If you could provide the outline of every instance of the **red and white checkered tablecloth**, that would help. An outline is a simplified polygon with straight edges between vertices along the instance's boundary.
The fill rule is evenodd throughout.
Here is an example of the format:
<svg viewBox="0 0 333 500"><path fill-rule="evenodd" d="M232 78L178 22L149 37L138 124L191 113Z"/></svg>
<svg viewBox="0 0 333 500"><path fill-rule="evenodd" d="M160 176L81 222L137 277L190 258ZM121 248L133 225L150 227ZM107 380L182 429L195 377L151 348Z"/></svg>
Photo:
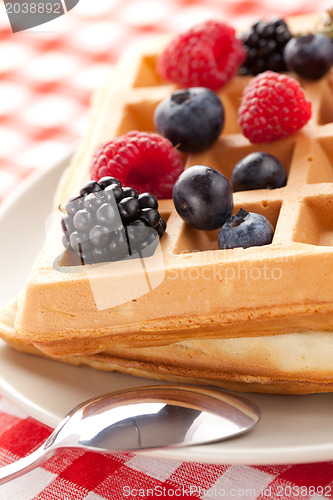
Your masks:
<svg viewBox="0 0 333 500"><path fill-rule="evenodd" d="M31 172L47 168L73 150L85 127L91 92L98 86L124 50L139 39L150 37L157 33L181 31L198 22L211 17L240 22L274 14L287 15L321 10L333 5L331 1L280 0L102 0L80 0L77 6L64 16L37 28L13 34L2 2L0 6L0 203ZM0 487L0 500L69 500L76 499L99 500L176 498L187 499L231 498L272 499L322 499L333 498L333 462L272 466L249 466L190 463L157 459L132 454L102 455L80 450L62 451L40 467L20 478ZM0 466L13 462L37 448L50 433L51 429L31 418L0 396Z"/></svg>

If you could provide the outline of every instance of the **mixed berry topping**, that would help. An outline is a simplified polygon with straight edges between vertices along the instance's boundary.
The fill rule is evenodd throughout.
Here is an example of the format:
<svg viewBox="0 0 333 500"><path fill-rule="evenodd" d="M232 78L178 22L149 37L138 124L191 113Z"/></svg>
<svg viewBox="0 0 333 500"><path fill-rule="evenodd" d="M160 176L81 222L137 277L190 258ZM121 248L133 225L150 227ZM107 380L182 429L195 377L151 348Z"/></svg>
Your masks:
<svg viewBox="0 0 333 500"><path fill-rule="evenodd" d="M234 167L231 180L233 189L234 192L247 190L262 189L273 189L283 187L286 183L287 175L284 165L274 156L266 152L259 151L251 153L240 160Z"/></svg>
<svg viewBox="0 0 333 500"><path fill-rule="evenodd" d="M145 132L131 131L125 135L117 137L101 145L94 154L90 168L91 175L92 179L97 180L105 176L111 176L118 179L123 186L131 185L138 193L149 192L153 193L157 198L171 198L173 185L175 181L184 168L181 160L180 153L174 148L169 140L158 134L154 134Z"/></svg>
<svg viewBox="0 0 333 500"><path fill-rule="evenodd" d="M261 246L269 244L272 242L274 231L273 227L267 218L260 214L247 211L241 208L237 213L237 214L230 217L224 224L219 231L218 236L218 245L219 249L229 249L239 247L247 248L253 246Z"/></svg>
<svg viewBox="0 0 333 500"><path fill-rule="evenodd" d="M63 232L63 243L66 249L77 254L82 264L88 264L121 260L133 255L138 256L144 252L153 253L158 241L158 237L164 234L166 227L166 222L160 215L158 211L158 202L155 196L147 192L139 195L132 187L123 187L118 179L109 176L101 178L99 182L93 181L88 182L80 191L80 195L69 200L65 207L65 214L60 221Z"/></svg>
<svg viewBox="0 0 333 500"><path fill-rule="evenodd" d="M229 180L221 173L212 168L201 165L196 165L188 168L180 175L175 184L173 190L173 199L176 210L182 219L190 226L196 229L205 230L211 230L219 228L231 216L233 209L233 199L232 188Z"/></svg>
<svg viewBox="0 0 333 500"><path fill-rule="evenodd" d="M155 110L154 117L155 127L159 133L170 140L173 145L178 147L180 151L191 152L198 152L207 149L219 136L222 131L224 124L224 108L222 103L216 93L204 87L193 87L191 88L178 90L160 102Z"/></svg>
<svg viewBox="0 0 333 500"><path fill-rule="evenodd" d="M224 23L213 20L209 20L195 26L186 32L175 37L162 53L158 61L157 70L161 77L177 84L181 87L206 87L215 90L226 84L237 72L245 57L245 53L242 42L236 37L234 28Z"/></svg>
<svg viewBox="0 0 333 500"><path fill-rule="evenodd" d="M239 122L245 136L253 143L268 142L276 140L292 134L300 129L307 123L311 116L311 102L307 100L304 91L296 80L286 75L270 71L267 71L254 77L244 90L238 113Z"/></svg>
<svg viewBox="0 0 333 500"><path fill-rule="evenodd" d="M244 134L252 143L271 142L285 137L301 129L311 119L311 105L298 81L280 72L292 69L299 77L316 80L325 75L333 63L332 42L327 35L316 33L293 38L284 19L274 18L269 21L259 20L238 40L234 28L222 22L210 20L197 25L172 40L158 59L157 70L161 77L177 84L180 88L161 102L155 109L154 122L157 133L133 131L102 144L94 154L90 168L92 180L80 189L80 194L67 202L61 224L65 249L77 254L83 264L123 260L132 256L151 255L166 229L166 223L158 211L158 198L172 198L177 212L187 225L197 230L211 231L218 230L217 243L219 249L268 245L272 242L274 229L269 220L261 214L246 211L242 208L233 216L233 192L258 189L274 189L286 186L287 174L284 165L274 156L261 150L249 154L235 165L230 182L221 172L204 165L195 165L185 169L179 152L196 153L206 150L217 140L224 128L225 117L223 104L215 92L237 74L255 76L244 89L238 112L238 120ZM333 8L330 15L329 33L333 33Z"/></svg>
<svg viewBox="0 0 333 500"><path fill-rule="evenodd" d="M249 30L243 34L241 38L243 42L246 54L246 58L240 69L240 75L255 75L268 70L279 72L286 71L287 68L283 56L285 46L292 36L285 21L280 18L274 18L269 21L259 20L253 24Z"/></svg>
<svg viewBox="0 0 333 500"><path fill-rule="evenodd" d="M323 77L328 71L332 65L333 61L333 47L331 39L321 34L309 34L293 38L289 41L284 50L284 58L288 69L294 72L301 77L312 80L317 80Z"/></svg>

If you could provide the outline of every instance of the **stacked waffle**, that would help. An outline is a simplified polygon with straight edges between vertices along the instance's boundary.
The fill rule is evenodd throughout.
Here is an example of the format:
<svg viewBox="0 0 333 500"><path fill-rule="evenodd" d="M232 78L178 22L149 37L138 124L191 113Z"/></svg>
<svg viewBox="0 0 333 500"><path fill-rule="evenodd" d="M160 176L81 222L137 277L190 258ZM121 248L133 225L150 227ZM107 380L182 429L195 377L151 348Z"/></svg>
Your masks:
<svg viewBox="0 0 333 500"><path fill-rule="evenodd" d="M69 363L171 381L212 384L238 390L278 393L328 392L333 390L333 279L329 271L333 264L333 199L332 140L333 94L329 75L315 82L301 81L307 97L312 103L312 118L302 130L284 139L259 145L261 150L273 154L286 166L288 183L280 189L234 192L234 212L241 208L264 215L275 228L272 244L259 247L218 250L217 231L200 231L189 227L179 216L171 200L160 200L159 211L167 223L167 229L155 253L147 257L99 264L73 265L62 245L59 206L78 193L82 185L88 180L91 158L100 143L133 130L154 132L153 114L158 104L177 88L163 81L156 72L156 60L168 41L163 38L124 57L106 85L94 98L89 128L75 157L63 175L56 193L54 219L42 250L35 263L25 290L0 313L1 335L11 346L24 351L49 356ZM218 92L225 109L226 123L220 138L207 150L201 153L184 155L185 168L195 165L207 165L221 172L229 178L236 163L246 155L260 149L245 138L238 124L237 115L242 93L251 77L236 76ZM294 22L295 30L314 21L298 17Z"/></svg>

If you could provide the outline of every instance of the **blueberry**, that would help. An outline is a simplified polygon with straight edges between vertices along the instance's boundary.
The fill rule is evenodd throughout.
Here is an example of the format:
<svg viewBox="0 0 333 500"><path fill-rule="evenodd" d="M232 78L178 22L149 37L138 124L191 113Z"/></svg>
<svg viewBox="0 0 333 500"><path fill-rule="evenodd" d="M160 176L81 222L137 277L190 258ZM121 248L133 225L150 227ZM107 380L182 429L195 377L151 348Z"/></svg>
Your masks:
<svg viewBox="0 0 333 500"><path fill-rule="evenodd" d="M250 213L243 209L240 209L237 214L229 218L223 225L219 231L217 240L219 249L229 249L237 247L247 248L253 246L263 246L271 243L273 237L274 231L273 227L267 218L260 214L250 212Z"/></svg>
<svg viewBox="0 0 333 500"><path fill-rule="evenodd" d="M201 165L197 165L188 168L178 177L173 189L173 199L176 210L183 220L190 226L197 229L206 230L211 230L219 228L231 216L233 209L233 198L231 185L228 179L221 173L209 167Z"/></svg>
<svg viewBox="0 0 333 500"><path fill-rule="evenodd" d="M289 70L293 71L303 78L314 80L319 79L325 75L331 67L333 60L332 42L326 36L319 34L310 34L292 38L286 45L284 51L284 59Z"/></svg>
<svg viewBox="0 0 333 500"><path fill-rule="evenodd" d="M197 152L205 150L218 138L224 127L224 108L222 103L217 94L209 89L200 87L194 87L192 88L179 90L175 92L160 103L155 110L154 117L154 121L156 129L159 133L170 140L173 145L178 147L181 151L190 152Z"/></svg>
<svg viewBox="0 0 333 500"><path fill-rule="evenodd" d="M286 183L287 175L284 165L274 156L265 152L254 152L246 156L236 164L233 170L231 180L234 192L241 191L259 189L273 189L283 187Z"/></svg>

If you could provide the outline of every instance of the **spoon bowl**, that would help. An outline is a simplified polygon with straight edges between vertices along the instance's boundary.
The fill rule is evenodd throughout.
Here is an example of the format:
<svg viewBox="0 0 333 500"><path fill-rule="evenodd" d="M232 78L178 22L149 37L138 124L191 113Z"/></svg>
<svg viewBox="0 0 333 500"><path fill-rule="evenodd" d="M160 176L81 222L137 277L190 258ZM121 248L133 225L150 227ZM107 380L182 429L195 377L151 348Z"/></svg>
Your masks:
<svg viewBox="0 0 333 500"><path fill-rule="evenodd" d="M247 432L255 426L260 418L260 411L254 403L246 399L215 388L196 386L174 385L154 385L143 387L138 387L95 397L74 408L56 428L42 446L29 455L0 469L0 485L38 466L58 450L65 448L82 448L97 452L139 451L160 448L196 445L218 441Z"/></svg>

